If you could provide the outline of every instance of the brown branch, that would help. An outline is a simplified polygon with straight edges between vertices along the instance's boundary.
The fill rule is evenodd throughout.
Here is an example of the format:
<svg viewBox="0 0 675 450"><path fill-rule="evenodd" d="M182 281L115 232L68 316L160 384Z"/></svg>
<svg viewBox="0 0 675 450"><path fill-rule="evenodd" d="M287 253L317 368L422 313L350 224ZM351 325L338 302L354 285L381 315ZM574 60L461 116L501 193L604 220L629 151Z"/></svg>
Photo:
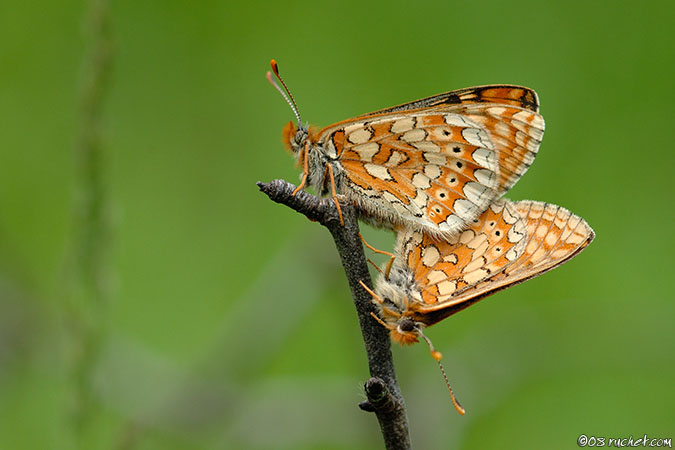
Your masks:
<svg viewBox="0 0 675 450"><path fill-rule="evenodd" d="M322 199L301 190L293 197L294 185L282 180L275 180L269 183L257 183L261 191L274 201L285 205L328 228L333 237L347 277L358 316L366 350L371 378L365 383L365 390L368 400L358 405L362 410L375 412L387 449L411 449L404 401L397 383L391 351L389 332L370 315L376 310L369 293L358 283L362 281L372 289L372 284L360 238L356 211L352 206L341 203L344 226L341 225L336 206L331 199Z"/></svg>

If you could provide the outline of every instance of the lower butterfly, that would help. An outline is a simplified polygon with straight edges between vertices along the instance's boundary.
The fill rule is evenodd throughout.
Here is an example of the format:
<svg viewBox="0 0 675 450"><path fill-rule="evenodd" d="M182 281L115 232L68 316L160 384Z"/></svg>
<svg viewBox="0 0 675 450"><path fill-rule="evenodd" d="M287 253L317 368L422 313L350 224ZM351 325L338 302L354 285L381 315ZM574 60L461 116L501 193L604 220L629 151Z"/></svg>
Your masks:
<svg viewBox="0 0 675 450"><path fill-rule="evenodd" d="M450 240L440 240L422 232L408 229L399 232L394 259L381 273L374 292L364 286L373 297L379 312L373 317L390 330L393 341L403 344L413 344L421 337L429 344L433 356L440 364L441 354L436 351L423 333L424 329L494 293L542 274L568 261L587 247L595 236L593 230L582 218L559 206L540 202L499 200L494 203L463 232ZM454 404L463 415L463 410L456 401L448 384Z"/></svg>
<svg viewBox="0 0 675 450"><path fill-rule="evenodd" d="M515 184L531 165L539 148L544 131L544 121L539 112L539 101L535 92L528 88L510 85L493 85L461 89L366 114L334 124L317 131L302 124L293 98L279 74L276 63L272 61L273 72L285 88L286 94L267 72L268 79L286 99L296 115L297 125L290 121L283 131L283 140L304 171L300 187L311 186L321 195L331 194L340 212L340 200L356 205L362 218L377 226L392 228L399 226L420 230L432 235L447 238L454 236Z"/></svg>

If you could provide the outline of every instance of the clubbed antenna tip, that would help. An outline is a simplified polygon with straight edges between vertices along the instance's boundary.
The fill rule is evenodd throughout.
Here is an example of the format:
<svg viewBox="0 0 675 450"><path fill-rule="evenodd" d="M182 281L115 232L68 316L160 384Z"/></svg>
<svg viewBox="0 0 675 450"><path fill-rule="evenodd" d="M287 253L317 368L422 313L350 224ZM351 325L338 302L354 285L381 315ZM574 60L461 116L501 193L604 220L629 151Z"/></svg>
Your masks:
<svg viewBox="0 0 675 450"><path fill-rule="evenodd" d="M431 356L436 360L438 364L450 395L453 405L457 411L461 415L465 415L466 411L459 402L455 396L453 391L451 387L447 376L443 366L441 362L442 356L441 352L436 351L430 339L420 330L418 330L421 336L426 342L430 348Z"/></svg>
<svg viewBox="0 0 675 450"><path fill-rule="evenodd" d="M272 75L272 72L268 71L266 74L267 79L280 93L289 105L291 108L298 122L298 128L301 128L301 119L294 99L290 91L285 83L281 77L279 73L277 61L273 59L270 62L271 67L274 74L281 84L282 84L285 91L277 84Z"/></svg>

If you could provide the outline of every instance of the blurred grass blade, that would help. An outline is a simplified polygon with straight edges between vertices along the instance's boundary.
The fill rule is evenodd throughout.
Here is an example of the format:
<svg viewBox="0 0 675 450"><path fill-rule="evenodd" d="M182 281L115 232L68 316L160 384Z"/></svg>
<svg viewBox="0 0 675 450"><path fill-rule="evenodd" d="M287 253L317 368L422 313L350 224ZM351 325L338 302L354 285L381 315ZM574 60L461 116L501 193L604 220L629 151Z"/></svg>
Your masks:
<svg viewBox="0 0 675 450"><path fill-rule="evenodd" d="M96 418L97 404L93 397L92 382L93 369L98 358L100 345L105 332L104 308L109 294L107 289L109 233L107 218L108 209L105 176L106 166L101 128L103 102L106 92L111 55L109 20L109 9L107 0L90 0L86 14L84 36L86 46L83 58L79 101L80 129L78 139L75 145L76 183L74 198L74 222L68 268L70 283L66 308L66 326L70 334L71 380L73 384L72 413L75 438L81 448L86 448L85 444L88 425Z"/></svg>

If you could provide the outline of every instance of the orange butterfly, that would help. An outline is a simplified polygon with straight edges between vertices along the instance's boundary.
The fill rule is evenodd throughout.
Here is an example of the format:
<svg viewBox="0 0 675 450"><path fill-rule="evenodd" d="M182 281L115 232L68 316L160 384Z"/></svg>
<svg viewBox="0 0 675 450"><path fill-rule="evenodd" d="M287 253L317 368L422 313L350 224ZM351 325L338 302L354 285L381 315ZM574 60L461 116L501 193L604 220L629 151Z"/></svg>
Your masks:
<svg viewBox="0 0 675 450"><path fill-rule="evenodd" d="M378 308L377 320L390 330L392 339L402 344L413 344L422 336L430 346L434 359L441 360L441 354L436 351L423 333L424 329L494 293L542 274L566 262L586 248L595 236L590 226L581 218L562 207L546 203L531 201L511 202L504 199L495 202L463 232L447 241L437 239L419 231L408 229L399 232L395 253L395 260L382 272L374 293L361 283L371 293ZM455 406L461 411L452 395Z"/></svg>
<svg viewBox="0 0 675 450"><path fill-rule="evenodd" d="M338 194L358 207L362 218L376 225L391 228L399 226L423 231L433 236L449 238L455 235L516 183L533 162L544 132L544 119L538 114L539 102L535 91L524 87L505 85L482 86L453 91L363 115L326 127L318 132L302 124L293 98L278 73L276 62L272 60L272 68L288 93L288 98L267 72L268 79L284 96L296 115L297 125L289 121L283 132L285 144L296 156L298 164L303 167L303 179L298 189L310 185L322 195L330 192L339 209Z"/></svg>

